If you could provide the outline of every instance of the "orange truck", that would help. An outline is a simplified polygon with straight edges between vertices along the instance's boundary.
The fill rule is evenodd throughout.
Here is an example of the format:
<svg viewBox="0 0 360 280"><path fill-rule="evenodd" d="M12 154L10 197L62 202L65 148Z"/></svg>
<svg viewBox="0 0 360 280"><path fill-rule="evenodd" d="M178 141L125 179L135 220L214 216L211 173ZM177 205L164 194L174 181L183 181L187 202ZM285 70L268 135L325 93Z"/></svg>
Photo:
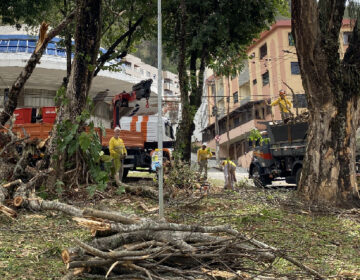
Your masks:
<svg viewBox="0 0 360 280"><path fill-rule="evenodd" d="M124 170L123 177L127 176L129 170L151 171L151 156L153 152L157 147L157 139L158 117L152 115L155 111L153 106L148 106L148 102L150 95L150 89L152 80L147 80L133 86L133 91L129 93L123 92L117 95L113 99L113 125L121 127L120 138L122 138L127 149L128 154L124 161ZM43 107L38 110L35 108L17 108L14 112L16 119L12 131L21 137L28 136L32 139L46 139L51 131L56 117L56 107ZM165 118L163 118L164 156L166 158L171 159L171 152L174 142L174 137L170 122ZM100 141L106 154L109 154L108 147L110 139L114 134L113 129L105 129L105 135L100 128L94 128L98 133ZM145 99L145 104L141 104L142 99Z"/></svg>

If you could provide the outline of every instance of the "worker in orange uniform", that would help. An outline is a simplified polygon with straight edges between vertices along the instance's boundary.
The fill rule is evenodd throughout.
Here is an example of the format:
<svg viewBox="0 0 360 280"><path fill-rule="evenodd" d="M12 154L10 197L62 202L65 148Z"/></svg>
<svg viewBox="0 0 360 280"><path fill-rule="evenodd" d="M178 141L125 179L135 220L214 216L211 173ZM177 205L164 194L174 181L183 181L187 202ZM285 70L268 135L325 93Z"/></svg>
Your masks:
<svg viewBox="0 0 360 280"><path fill-rule="evenodd" d="M237 180L236 179L236 164L229 159L222 161L222 165L224 173L225 181L224 190L229 189L234 190L234 184Z"/></svg>
<svg viewBox="0 0 360 280"><path fill-rule="evenodd" d="M120 131L121 131L120 127L116 127L114 130L114 136L110 139L109 143L109 147L110 155L113 161L114 167L113 165L113 170L112 174L114 177L117 185L120 186L120 180L122 179L123 171L123 167L122 160L126 157L127 153L123 140L119 137L120 135Z"/></svg>
<svg viewBox="0 0 360 280"><path fill-rule="evenodd" d="M271 106L279 105L281 116L282 120L283 120L285 124L293 114L292 114L290 110L292 106L292 103L284 96L286 95L285 90L281 89L279 92L279 97L270 104L267 104Z"/></svg>
<svg viewBox="0 0 360 280"><path fill-rule="evenodd" d="M201 148L197 150L197 160L199 165L199 169L200 177L204 169L204 175L205 181L207 178L207 163L209 158L211 158L212 154L210 150L206 148L206 143L203 143Z"/></svg>

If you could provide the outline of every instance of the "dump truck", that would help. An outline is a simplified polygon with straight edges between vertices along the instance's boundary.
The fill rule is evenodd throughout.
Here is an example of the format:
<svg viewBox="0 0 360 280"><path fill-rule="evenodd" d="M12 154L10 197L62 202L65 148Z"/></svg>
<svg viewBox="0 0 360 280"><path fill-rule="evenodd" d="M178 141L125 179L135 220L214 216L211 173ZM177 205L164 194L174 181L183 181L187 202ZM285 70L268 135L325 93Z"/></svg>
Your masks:
<svg viewBox="0 0 360 280"><path fill-rule="evenodd" d="M113 108L113 128L107 129L95 128L105 153L109 154L108 146L110 140L114 135L113 129L114 127L118 126L122 129L120 133L120 138L122 138L126 147L128 154L124 161L124 170L122 178L126 177L129 170L151 171L151 156L157 147L158 117L153 115L157 110L157 104L149 103L152 79L143 81L134 85L131 92L124 92L115 95L112 101ZM47 139L51 131L56 118L56 107L43 107L39 109L35 108L17 108L14 112L15 120L13 128L13 132L17 134L21 137L28 136L32 139ZM166 118L162 118L164 145L163 155L165 159L172 159L171 151L174 144L174 137L170 121Z"/></svg>
<svg viewBox="0 0 360 280"><path fill-rule="evenodd" d="M253 156L249 171L249 177L253 179L255 186L262 187L272 183L272 181L278 178L285 178L285 181L290 184L295 184L298 186L302 169L306 148L306 142L308 126L308 122L304 121L305 122L300 122L284 124L274 124L271 122L265 122L267 128L263 137L268 137L268 141L263 141L263 143L249 143L253 148ZM356 165L356 171L358 175L360 172L360 154L357 148Z"/></svg>

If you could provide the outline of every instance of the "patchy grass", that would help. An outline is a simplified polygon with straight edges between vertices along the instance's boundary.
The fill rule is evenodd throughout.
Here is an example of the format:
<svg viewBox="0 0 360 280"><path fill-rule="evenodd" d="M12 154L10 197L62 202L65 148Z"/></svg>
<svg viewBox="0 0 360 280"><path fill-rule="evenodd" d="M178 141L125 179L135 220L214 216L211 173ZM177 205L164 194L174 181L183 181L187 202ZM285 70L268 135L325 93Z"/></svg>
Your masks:
<svg viewBox="0 0 360 280"><path fill-rule="evenodd" d="M192 224L213 225L230 224L241 232L282 250L292 257L317 270L327 278L338 279L360 279L360 210L347 211L336 209L318 209L314 211L302 205L297 199L293 191L281 188L274 190L263 190L243 185L235 192L222 192L223 181L219 180L210 180L213 186L209 195L191 205L184 206L180 203L166 206L165 215L169 221ZM22 210L16 220L12 220L4 216L0 216L0 279L60 279L66 271L64 265L61 260L60 253L65 248L74 246L74 239L88 240L91 236L88 231L77 226L68 216L54 212L30 213ZM116 210L129 214L135 214L151 217L156 217L156 212L147 212L145 205L150 209L157 206L157 201L145 198L124 194L95 200L88 202L88 206L104 210ZM275 275L286 275L292 279L313 279L289 262L278 258L270 269ZM144 180L135 178L128 183L137 184L152 184L151 178Z"/></svg>
<svg viewBox="0 0 360 280"><path fill-rule="evenodd" d="M156 175L155 173L151 173L147 171L129 171L128 176L128 177L135 178L149 178L153 179L157 176Z"/></svg>

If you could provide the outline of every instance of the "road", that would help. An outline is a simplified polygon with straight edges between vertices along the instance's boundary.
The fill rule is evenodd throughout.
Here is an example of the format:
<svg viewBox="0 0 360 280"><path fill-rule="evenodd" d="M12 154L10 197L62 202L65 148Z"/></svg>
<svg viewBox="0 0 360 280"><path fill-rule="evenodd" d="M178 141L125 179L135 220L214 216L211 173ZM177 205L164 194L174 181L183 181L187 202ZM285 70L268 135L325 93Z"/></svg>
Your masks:
<svg viewBox="0 0 360 280"><path fill-rule="evenodd" d="M224 176L223 172L216 168L212 167L208 169L208 178L211 179L222 180L224 183ZM296 185L288 184L283 180L272 181L272 185L268 185L267 188L289 188L294 189ZM238 181L249 178L249 174L248 173L245 169L237 167L236 173L236 177Z"/></svg>

